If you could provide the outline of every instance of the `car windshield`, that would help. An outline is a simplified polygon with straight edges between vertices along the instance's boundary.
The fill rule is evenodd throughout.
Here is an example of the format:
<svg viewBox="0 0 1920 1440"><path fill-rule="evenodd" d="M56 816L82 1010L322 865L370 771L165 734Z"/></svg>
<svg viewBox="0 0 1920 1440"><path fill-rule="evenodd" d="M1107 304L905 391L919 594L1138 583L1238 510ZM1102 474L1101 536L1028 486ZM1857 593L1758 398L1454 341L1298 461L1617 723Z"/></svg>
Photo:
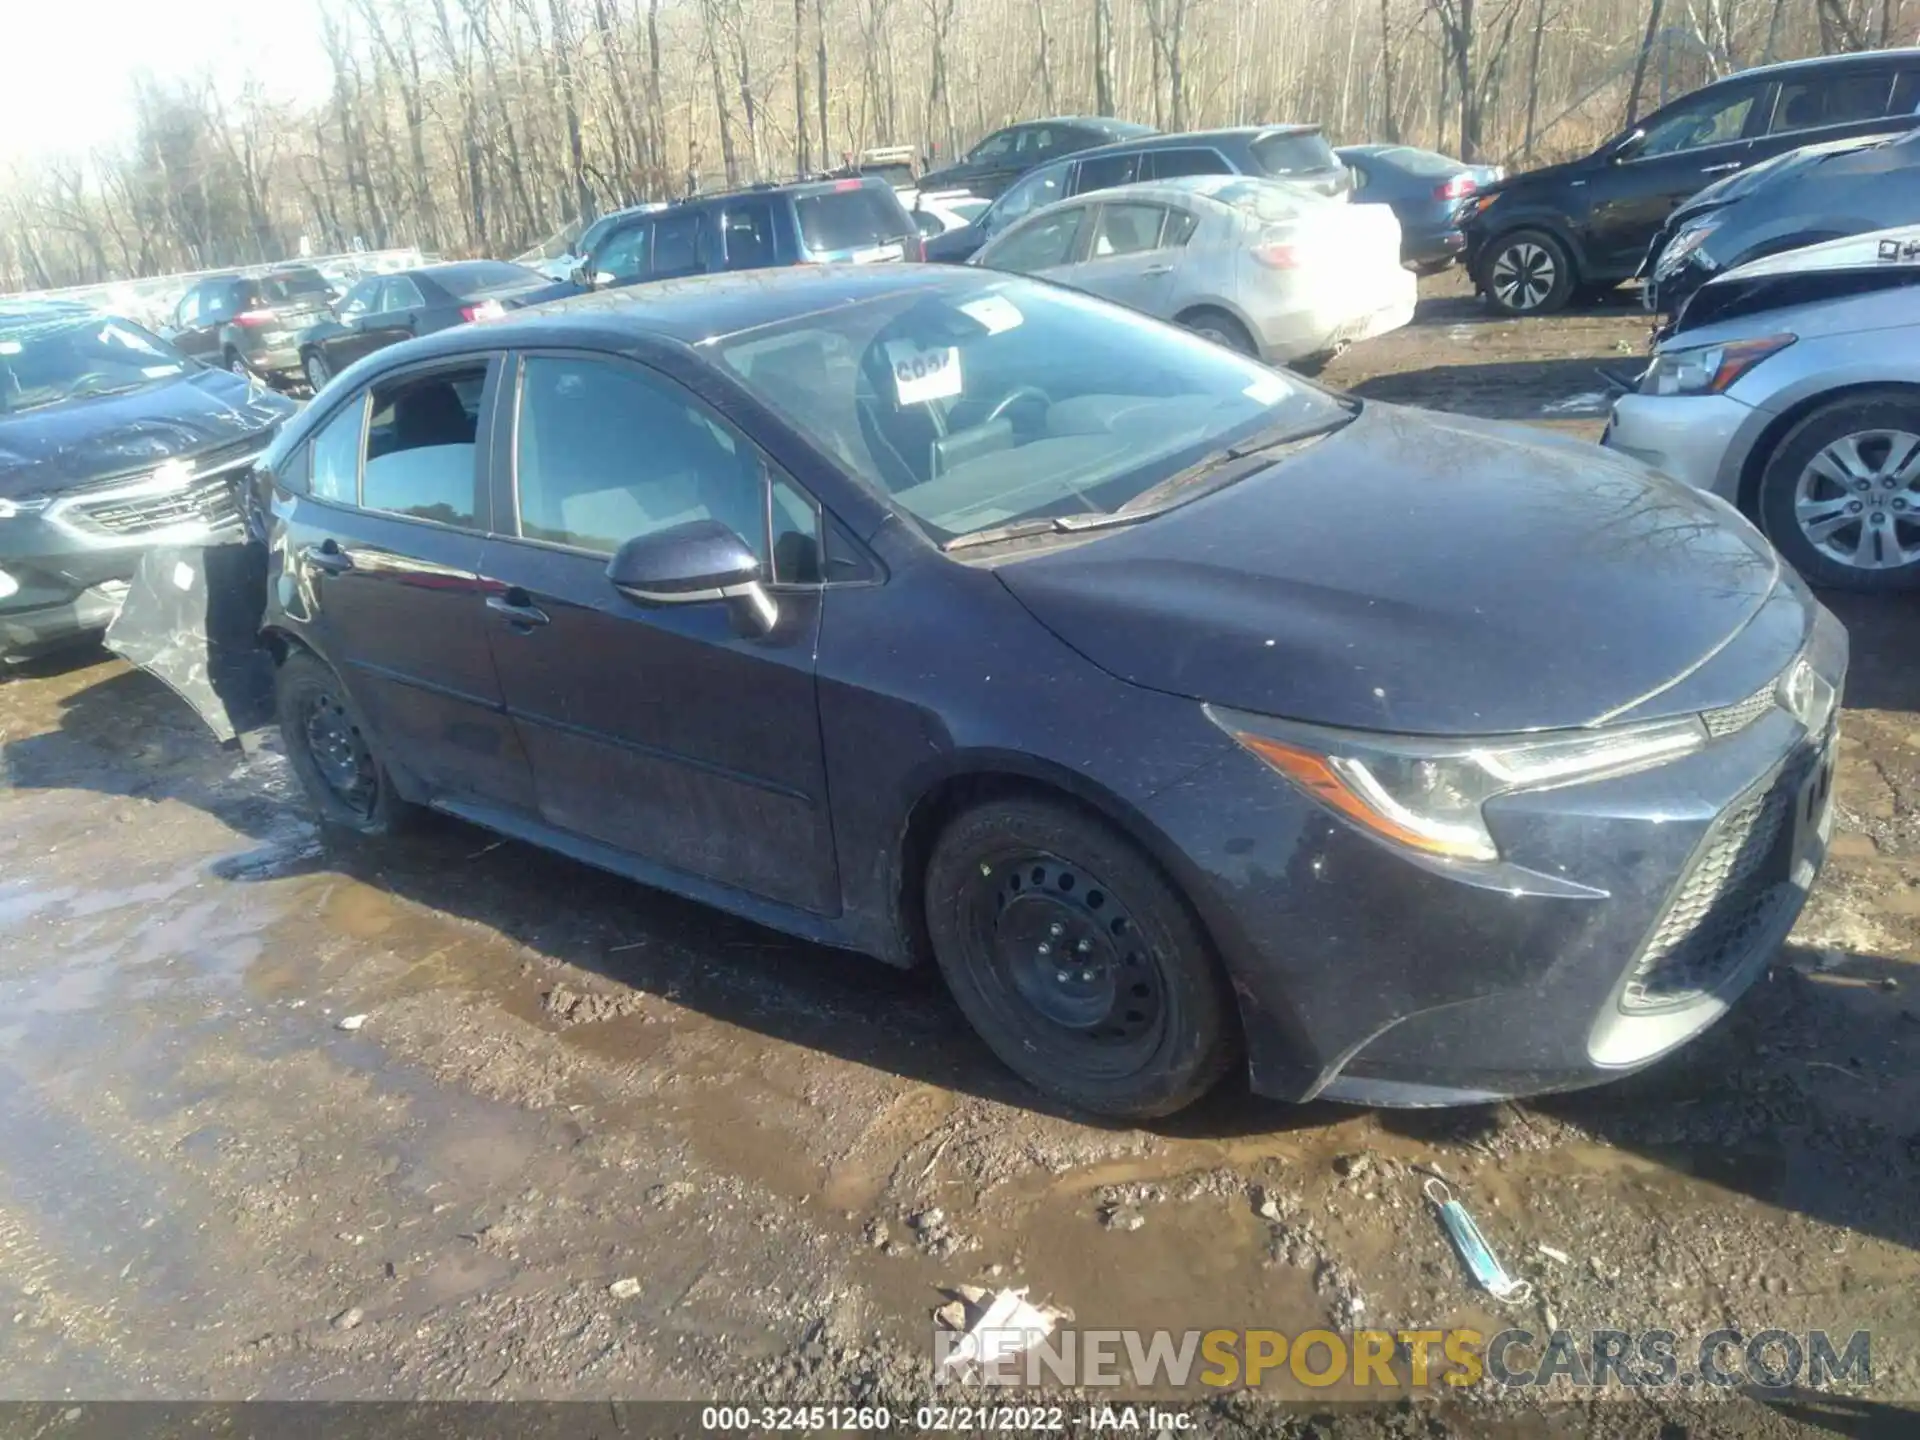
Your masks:
<svg viewBox="0 0 1920 1440"><path fill-rule="evenodd" d="M1181 331L1071 291L1014 279L919 286L711 341L723 362L787 420L913 516L940 543L1025 520L1112 514L1176 475L1251 438L1267 443L1328 428L1352 413L1341 401L1308 384Z"/></svg>
<svg viewBox="0 0 1920 1440"><path fill-rule="evenodd" d="M192 363L165 342L126 321L94 314L26 319L0 318L0 412L15 413L86 397L131 391L184 373Z"/></svg>
<svg viewBox="0 0 1920 1440"><path fill-rule="evenodd" d="M1265 135L1254 140L1249 148L1264 171L1271 176L1334 168L1339 163L1328 141L1319 132L1288 132Z"/></svg>

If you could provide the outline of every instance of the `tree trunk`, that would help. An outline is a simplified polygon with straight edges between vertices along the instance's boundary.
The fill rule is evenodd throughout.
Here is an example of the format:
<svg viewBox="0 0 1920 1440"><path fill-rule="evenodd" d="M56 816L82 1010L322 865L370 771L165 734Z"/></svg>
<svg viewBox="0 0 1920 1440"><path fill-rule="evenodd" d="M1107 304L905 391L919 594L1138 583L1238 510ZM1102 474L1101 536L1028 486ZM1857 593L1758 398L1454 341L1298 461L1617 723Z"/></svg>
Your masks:
<svg viewBox="0 0 1920 1440"><path fill-rule="evenodd" d="M1631 130L1639 114L1639 104L1647 69L1655 40L1659 33L1664 0L1651 0L1648 22L1633 70L1623 127Z"/></svg>
<svg viewBox="0 0 1920 1440"><path fill-rule="evenodd" d="M1529 66L1527 101L1522 155L1531 156L1535 140L1541 59L1546 17L1546 0L1537 0Z"/></svg>
<svg viewBox="0 0 1920 1440"><path fill-rule="evenodd" d="M793 0L793 73L795 116L795 169L797 175L804 176L811 172L809 121L806 90L805 0Z"/></svg>
<svg viewBox="0 0 1920 1440"><path fill-rule="evenodd" d="M1111 0L1093 0L1093 77L1096 114L1112 117L1116 112L1114 78L1114 39L1111 6Z"/></svg>
<svg viewBox="0 0 1920 1440"><path fill-rule="evenodd" d="M1052 63L1052 42L1048 24L1046 6L1048 0L1034 0L1034 8L1037 27L1037 71L1041 85L1043 109L1048 116L1057 113Z"/></svg>
<svg viewBox="0 0 1920 1440"><path fill-rule="evenodd" d="M719 125L719 139L726 183L730 188L740 184L740 172L734 137L732 116L728 101L728 87L725 79L718 17L716 13L717 0L702 0L701 9L705 41Z"/></svg>
<svg viewBox="0 0 1920 1440"><path fill-rule="evenodd" d="M829 66L828 33L825 12L825 0L815 0L816 56L817 75L816 96L818 111L820 156L823 167L831 166L832 154L829 115Z"/></svg>
<svg viewBox="0 0 1920 1440"><path fill-rule="evenodd" d="M1383 138L1389 142L1398 143L1399 137L1396 107L1395 59L1392 39L1391 14L1391 0L1380 0L1379 10L1380 30L1380 58L1382 78L1381 131Z"/></svg>

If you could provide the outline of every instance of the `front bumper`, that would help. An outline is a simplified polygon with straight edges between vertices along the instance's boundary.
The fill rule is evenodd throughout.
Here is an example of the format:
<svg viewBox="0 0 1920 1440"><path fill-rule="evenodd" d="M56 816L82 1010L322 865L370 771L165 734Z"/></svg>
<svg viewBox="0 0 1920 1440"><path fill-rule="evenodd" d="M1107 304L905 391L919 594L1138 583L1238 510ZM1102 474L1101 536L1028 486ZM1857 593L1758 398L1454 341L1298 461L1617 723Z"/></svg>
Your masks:
<svg viewBox="0 0 1920 1440"><path fill-rule="evenodd" d="M1616 398L1601 445L1631 456L1695 488L1715 493L1735 504L1745 456L1744 435L1759 417L1753 408L1728 395L1659 396L1634 393Z"/></svg>
<svg viewBox="0 0 1920 1440"><path fill-rule="evenodd" d="M67 492L0 521L0 658L18 658L104 629L113 618L144 553L155 545L195 543L242 533L236 485L258 455L257 447L201 471L176 478L144 475Z"/></svg>
<svg viewBox="0 0 1920 1440"><path fill-rule="evenodd" d="M1505 797L1488 808L1506 863L1492 874L1410 860L1312 805L1250 755L1230 755L1156 798L1164 826L1208 877L1202 909L1229 967L1244 1019L1254 1089L1283 1099L1330 1098L1387 1106L1462 1103L1591 1085L1647 1065L1712 1025L1765 967L1794 922L1824 859L1830 824L1831 727L1815 738L1785 708L1762 702L1696 754L1634 775ZM1845 678L1847 639L1837 620L1807 600L1814 627L1803 653L1836 690Z"/></svg>

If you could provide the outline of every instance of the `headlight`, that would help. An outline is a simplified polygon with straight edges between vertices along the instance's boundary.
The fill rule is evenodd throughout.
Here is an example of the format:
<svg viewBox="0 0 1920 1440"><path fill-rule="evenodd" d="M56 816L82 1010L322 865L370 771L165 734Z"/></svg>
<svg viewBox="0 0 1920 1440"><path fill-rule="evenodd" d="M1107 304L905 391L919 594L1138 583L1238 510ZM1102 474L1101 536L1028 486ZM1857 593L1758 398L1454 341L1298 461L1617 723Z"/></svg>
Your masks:
<svg viewBox="0 0 1920 1440"><path fill-rule="evenodd" d="M1641 378L1641 395L1677 396L1721 393L1766 358L1796 341L1793 334L1779 334L1760 338L1660 351Z"/></svg>
<svg viewBox="0 0 1920 1440"><path fill-rule="evenodd" d="M1832 716L1838 697L1833 685L1820 676L1808 660L1803 657L1796 660L1780 683L1779 694L1782 704L1812 736L1824 735Z"/></svg>
<svg viewBox="0 0 1920 1440"><path fill-rule="evenodd" d="M1456 206L1453 215L1453 220L1456 225L1463 225L1482 213L1493 204L1498 197L1498 193L1479 193L1467 197Z"/></svg>
<svg viewBox="0 0 1920 1440"><path fill-rule="evenodd" d="M1498 795L1627 773L1653 766L1701 748L1708 740L1704 724L1695 717L1604 730L1544 733L1539 736L1456 740L1381 735L1291 724L1207 707L1208 716L1242 746L1325 805L1385 842L1436 857L1476 861L1496 861L1500 853L1484 821L1483 806Z"/></svg>
<svg viewBox="0 0 1920 1440"><path fill-rule="evenodd" d="M46 499L25 499L11 500L0 497L0 519L8 519L24 514L37 512L45 508Z"/></svg>
<svg viewBox="0 0 1920 1440"><path fill-rule="evenodd" d="M1654 265L1653 277L1656 281L1670 277L1685 263L1718 228L1717 222L1694 221L1684 228L1663 248ZM1717 268L1717 262L1703 252L1697 257L1701 267L1710 271Z"/></svg>

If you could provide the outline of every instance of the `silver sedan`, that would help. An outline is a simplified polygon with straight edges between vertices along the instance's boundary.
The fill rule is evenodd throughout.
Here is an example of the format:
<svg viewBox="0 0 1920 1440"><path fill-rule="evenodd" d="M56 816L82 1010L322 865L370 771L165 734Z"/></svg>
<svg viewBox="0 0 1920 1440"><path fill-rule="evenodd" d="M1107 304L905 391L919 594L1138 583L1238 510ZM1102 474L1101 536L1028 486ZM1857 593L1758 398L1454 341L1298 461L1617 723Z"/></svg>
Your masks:
<svg viewBox="0 0 1920 1440"><path fill-rule="evenodd" d="M1602 444L1635 456L1698 488L1714 491L1757 522L1785 557L1813 584L1860 591L1920 587L1920 226L1827 243L1753 262L1716 279L1693 296L1678 327L1660 344L1635 393L1617 399Z"/></svg>
<svg viewBox="0 0 1920 1440"><path fill-rule="evenodd" d="M1280 182L1234 175L1193 177L1109 188L1039 210L995 237L970 263L1043 277L1188 327L1220 343L1275 364L1326 358L1350 343L1400 327L1411 321L1417 296L1415 277L1400 265L1400 224L1387 206L1350 204Z"/></svg>

